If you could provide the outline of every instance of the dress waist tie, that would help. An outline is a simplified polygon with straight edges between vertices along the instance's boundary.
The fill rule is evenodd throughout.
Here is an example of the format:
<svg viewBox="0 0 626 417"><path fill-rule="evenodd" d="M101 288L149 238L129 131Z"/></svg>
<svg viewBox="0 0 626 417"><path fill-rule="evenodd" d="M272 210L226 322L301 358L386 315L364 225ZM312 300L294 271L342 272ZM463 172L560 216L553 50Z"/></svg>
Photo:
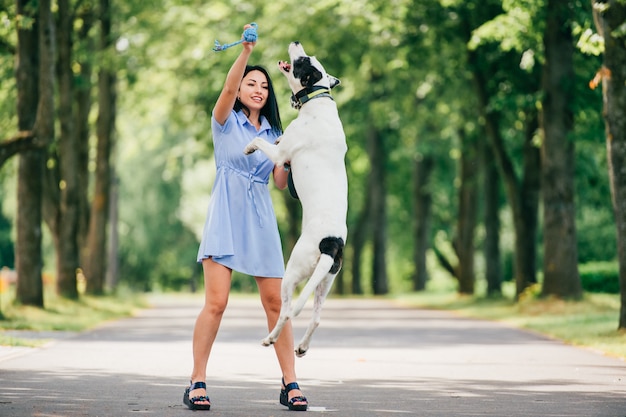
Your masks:
<svg viewBox="0 0 626 417"><path fill-rule="evenodd" d="M247 191L249 195L258 218L260 227L263 227L262 220L255 198L254 193L252 187L253 183L258 183L267 185L269 182L269 180L255 175L249 172L238 169L233 167L227 166L222 166L222 167L230 170L241 176L247 178L248 182Z"/></svg>

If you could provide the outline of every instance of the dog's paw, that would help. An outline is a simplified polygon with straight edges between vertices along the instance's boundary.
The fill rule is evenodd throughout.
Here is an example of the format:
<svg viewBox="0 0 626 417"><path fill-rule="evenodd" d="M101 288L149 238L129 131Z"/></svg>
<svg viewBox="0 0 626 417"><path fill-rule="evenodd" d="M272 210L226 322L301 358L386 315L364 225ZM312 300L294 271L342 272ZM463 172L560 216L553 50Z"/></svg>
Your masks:
<svg viewBox="0 0 626 417"><path fill-rule="evenodd" d="M264 346L269 346L274 343L269 337L265 337L267 338L262 339L261 344Z"/></svg>
<svg viewBox="0 0 626 417"><path fill-rule="evenodd" d="M247 155L254 153L258 148L251 144L248 144L244 149L244 154Z"/></svg>
<svg viewBox="0 0 626 417"><path fill-rule="evenodd" d="M295 351L295 353L297 357L301 357L305 356L308 350L309 349L306 349L301 346L299 346Z"/></svg>

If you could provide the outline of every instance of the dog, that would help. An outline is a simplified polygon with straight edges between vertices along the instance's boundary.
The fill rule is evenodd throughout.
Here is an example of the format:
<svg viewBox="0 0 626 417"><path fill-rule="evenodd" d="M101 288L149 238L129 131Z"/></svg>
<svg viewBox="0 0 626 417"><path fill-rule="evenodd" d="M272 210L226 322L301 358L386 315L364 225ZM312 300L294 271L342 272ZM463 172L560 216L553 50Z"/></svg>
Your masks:
<svg viewBox="0 0 626 417"><path fill-rule="evenodd" d="M311 337L320 322L322 306L342 265L343 250L347 237L347 200L348 188L345 161L347 146L343 126L338 113L337 106L329 91L341 82L334 76L327 74L321 63L313 56L308 56L299 42L292 42L288 49L290 62L279 61L278 68L286 77L292 92L291 105L299 111L297 118L290 123L274 145L259 138L253 139L244 149L245 155L261 149L277 166L290 165L293 184L302 205L302 230L287 263L281 286L282 305L279 320L261 344L268 346L275 342L287 321L299 315L311 294L315 292L312 318L307 329L295 351L297 356L304 356L309 348ZM297 285L309 279L292 308L292 298Z"/></svg>

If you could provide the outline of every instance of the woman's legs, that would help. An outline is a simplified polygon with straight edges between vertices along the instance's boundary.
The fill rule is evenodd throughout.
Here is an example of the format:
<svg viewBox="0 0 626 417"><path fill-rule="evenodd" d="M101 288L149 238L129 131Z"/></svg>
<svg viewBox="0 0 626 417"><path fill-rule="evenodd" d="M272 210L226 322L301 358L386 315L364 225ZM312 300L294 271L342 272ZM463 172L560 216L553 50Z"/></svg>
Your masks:
<svg viewBox="0 0 626 417"><path fill-rule="evenodd" d="M295 363L294 342L291 321L288 321L282 330L278 340L273 344L283 376L284 382L287 384L297 381L295 370ZM269 331L273 328L279 317L281 305L281 279L273 278L263 278L255 277L259 290L262 304L266 313ZM298 390L291 390L288 395L289 399L294 397L304 395ZM303 402L296 402L295 405L306 404Z"/></svg>
<svg viewBox="0 0 626 417"><path fill-rule="evenodd" d="M205 303L197 318L194 329L193 336L193 370L191 376L191 382L206 381L206 369L210 352L218 331L222 316L227 305L231 282L232 271L228 268L215 262L211 259L204 259L202 263L204 273L205 295ZM197 389L190 392L189 398L206 395L206 390L202 389ZM197 404L207 404L207 402L197 402Z"/></svg>

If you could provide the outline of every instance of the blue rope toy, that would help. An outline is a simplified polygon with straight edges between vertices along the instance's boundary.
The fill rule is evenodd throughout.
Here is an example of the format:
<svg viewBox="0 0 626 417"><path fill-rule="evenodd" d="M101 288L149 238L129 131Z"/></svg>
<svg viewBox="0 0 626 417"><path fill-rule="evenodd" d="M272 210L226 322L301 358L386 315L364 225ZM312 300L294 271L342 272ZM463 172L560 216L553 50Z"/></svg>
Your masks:
<svg viewBox="0 0 626 417"><path fill-rule="evenodd" d="M258 37L257 31L258 25L253 22L244 30L242 37L239 41L228 44L222 45L215 39L215 45L213 49L216 52L222 51L226 49L244 42L256 42Z"/></svg>

